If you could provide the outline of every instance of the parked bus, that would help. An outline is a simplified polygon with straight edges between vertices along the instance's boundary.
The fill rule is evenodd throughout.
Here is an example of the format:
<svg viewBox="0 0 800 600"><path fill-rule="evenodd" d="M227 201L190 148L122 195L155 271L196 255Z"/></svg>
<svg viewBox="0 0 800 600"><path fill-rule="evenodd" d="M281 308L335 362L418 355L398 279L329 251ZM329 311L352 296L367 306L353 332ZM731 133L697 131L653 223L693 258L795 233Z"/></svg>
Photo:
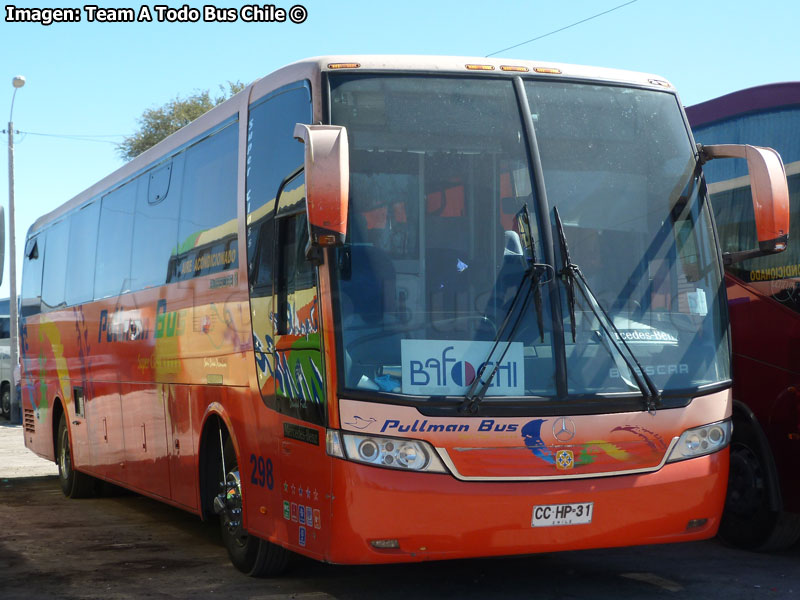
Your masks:
<svg viewBox="0 0 800 600"><path fill-rule="evenodd" d="M7 299L0 299L0 416L10 420L11 413L10 398L13 370L11 366L10 347L10 331L9 300Z"/></svg>
<svg viewBox="0 0 800 600"><path fill-rule="evenodd" d="M728 295L733 348L734 398L730 485L721 530L722 537L732 543L747 548L767 550L790 546L800 538L800 354L800 244L800 81L748 88L693 106L686 111L697 140L730 143L750 142L772 147L780 152L786 164L793 222L788 252L753 258L727 265L725 280ZM746 171L731 162L710 165L706 173L723 252L735 252L753 242L755 227L749 181Z"/></svg>
<svg viewBox="0 0 800 600"><path fill-rule="evenodd" d="M310 59L287 66L257 82L32 225L26 239L21 307L22 392L26 446L58 463L62 490L72 498L92 493L96 480L110 481L208 518L218 515L225 544L237 569L255 575L279 573L291 552L334 563L361 564L504 555L704 539L717 533L727 483L731 405L730 347L723 270L697 151L674 87L659 77L604 69L506 60L359 56ZM785 178L779 156L764 148L710 146L702 157L745 156L758 183L758 252L783 250L788 224Z"/></svg>

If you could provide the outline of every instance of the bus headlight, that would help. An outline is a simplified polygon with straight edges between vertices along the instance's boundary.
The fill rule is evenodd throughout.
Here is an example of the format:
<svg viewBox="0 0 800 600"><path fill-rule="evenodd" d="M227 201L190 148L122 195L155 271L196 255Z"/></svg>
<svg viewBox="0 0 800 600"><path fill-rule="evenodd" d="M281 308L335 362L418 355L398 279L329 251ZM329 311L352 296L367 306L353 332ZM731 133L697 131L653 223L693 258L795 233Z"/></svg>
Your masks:
<svg viewBox="0 0 800 600"><path fill-rule="evenodd" d="M446 470L432 446L425 441L377 436L367 436L338 431L328 430L327 435L328 454L357 462L401 470L446 473Z"/></svg>
<svg viewBox="0 0 800 600"><path fill-rule="evenodd" d="M687 430L681 436L670 454L667 462L675 462L709 454L722 450L730 443L732 428L730 419L723 421Z"/></svg>

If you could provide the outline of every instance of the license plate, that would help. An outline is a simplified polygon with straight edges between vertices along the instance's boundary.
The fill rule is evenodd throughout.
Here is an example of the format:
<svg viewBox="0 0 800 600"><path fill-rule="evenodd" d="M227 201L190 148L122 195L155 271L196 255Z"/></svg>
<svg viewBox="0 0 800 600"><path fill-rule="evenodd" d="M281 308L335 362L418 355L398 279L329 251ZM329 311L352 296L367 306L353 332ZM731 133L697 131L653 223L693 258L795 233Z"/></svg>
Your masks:
<svg viewBox="0 0 800 600"><path fill-rule="evenodd" d="M533 507L531 527L545 527L586 524L591 523L593 511L593 502L586 503L559 504L551 505L541 505Z"/></svg>

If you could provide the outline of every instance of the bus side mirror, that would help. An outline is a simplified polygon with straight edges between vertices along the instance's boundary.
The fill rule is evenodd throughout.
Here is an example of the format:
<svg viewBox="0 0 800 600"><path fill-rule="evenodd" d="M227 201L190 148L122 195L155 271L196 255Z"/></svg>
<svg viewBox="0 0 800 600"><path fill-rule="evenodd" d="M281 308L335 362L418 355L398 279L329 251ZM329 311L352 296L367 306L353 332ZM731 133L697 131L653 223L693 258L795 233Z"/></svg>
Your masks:
<svg viewBox="0 0 800 600"><path fill-rule="evenodd" d="M723 256L726 266L745 259L784 251L787 246L790 220L789 213L789 191L784 166L780 156L774 149L745 145L710 145L698 147L702 163L717 158L743 158L747 160L759 248L729 253Z"/></svg>
<svg viewBox="0 0 800 600"><path fill-rule="evenodd" d="M306 204L309 229L309 244L313 247L340 246L345 241L349 196L349 146L346 128L340 126L318 125L306 125L298 123L295 127L294 137L305 144L305 158L304 162L306 194Z"/></svg>

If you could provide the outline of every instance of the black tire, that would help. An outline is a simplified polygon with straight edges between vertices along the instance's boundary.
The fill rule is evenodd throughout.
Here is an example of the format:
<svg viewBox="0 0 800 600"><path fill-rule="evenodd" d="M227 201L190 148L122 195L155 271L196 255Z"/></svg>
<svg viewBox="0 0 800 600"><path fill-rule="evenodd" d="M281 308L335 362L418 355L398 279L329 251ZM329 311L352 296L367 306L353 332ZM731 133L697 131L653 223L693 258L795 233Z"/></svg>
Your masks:
<svg viewBox="0 0 800 600"><path fill-rule="evenodd" d="M229 436L224 443L224 461L227 472L222 480L227 484L220 489L220 502L217 502L222 538L232 564L240 571L252 577L266 577L279 575L286 570L289 560L289 552L282 547L248 534L242 524L242 510L241 486L238 469L238 461Z"/></svg>
<svg viewBox="0 0 800 600"><path fill-rule="evenodd" d="M6 419L10 419L11 408L10 405L10 386L4 383L0 392L0 412Z"/></svg>
<svg viewBox="0 0 800 600"><path fill-rule="evenodd" d="M67 498L83 498L93 496L96 488L96 479L74 469L66 417L63 413L60 418L56 443L56 462L58 466L60 487Z"/></svg>
<svg viewBox="0 0 800 600"><path fill-rule="evenodd" d="M730 545L749 550L766 552L787 548L800 538L800 516L771 508L770 490L777 484L771 455L766 453L759 442L758 432L751 423L745 420L736 420L730 451L731 461L725 508L719 531L720 538Z"/></svg>

